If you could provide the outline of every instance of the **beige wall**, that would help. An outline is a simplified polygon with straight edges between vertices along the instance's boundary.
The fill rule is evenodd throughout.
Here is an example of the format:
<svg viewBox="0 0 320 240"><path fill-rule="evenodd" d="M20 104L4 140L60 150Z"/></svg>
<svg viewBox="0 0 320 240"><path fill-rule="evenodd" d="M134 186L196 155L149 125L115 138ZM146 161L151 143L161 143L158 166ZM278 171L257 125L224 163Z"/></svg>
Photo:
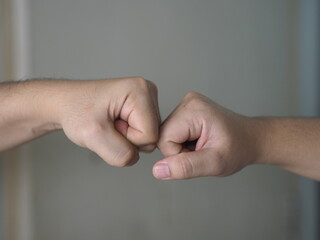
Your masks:
<svg viewBox="0 0 320 240"><path fill-rule="evenodd" d="M295 84L289 73L292 66L290 48L291 38L292 0L218 0L187 0L112 0L108 1L90 0L31 0L32 77L75 78L84 79L140 75L154 81L159 86L159 102L164 119L187 91L198 91L236 111L251 115L295 115ZM96 239L225 239L282 239L292 239L296 231L297 202L296 176L273 167L261 166L250 167L231 177L221 179L209 178L172 182L163 182L153 179L151 172L152 164L162 156L159 152L149 155L144 155L135 167L119 169L108 166L95 155L70 143L62 133L55 133L32 143L35 222L35 239Z"/></svg>

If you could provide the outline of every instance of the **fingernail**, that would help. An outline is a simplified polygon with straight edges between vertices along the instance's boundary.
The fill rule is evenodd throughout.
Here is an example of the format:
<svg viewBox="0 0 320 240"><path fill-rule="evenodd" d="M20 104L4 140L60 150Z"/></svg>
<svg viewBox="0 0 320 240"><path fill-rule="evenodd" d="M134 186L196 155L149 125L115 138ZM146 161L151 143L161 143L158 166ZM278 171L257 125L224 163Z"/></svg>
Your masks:
<svg viewBox="0 0 320 240"><path fill-rule="evenodd" d="M159 163L155 165L154 170L154 174L156 178L162 179L166 179L170 177L170 170L168 166L168 163Z"/></svg>

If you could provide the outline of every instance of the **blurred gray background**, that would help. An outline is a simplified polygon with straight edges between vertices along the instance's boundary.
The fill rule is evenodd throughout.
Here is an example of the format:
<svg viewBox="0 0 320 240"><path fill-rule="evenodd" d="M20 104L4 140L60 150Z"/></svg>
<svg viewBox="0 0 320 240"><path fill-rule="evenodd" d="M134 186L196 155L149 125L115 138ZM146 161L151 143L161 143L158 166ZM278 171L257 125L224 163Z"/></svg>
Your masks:
<svg viewBox="0 0 320 240"><path fill-rule="evenodd" d="M31 73L29 77L84 79L141 76L156 83L159 89L159 105L164 120L187 92L196 91L206 95L222 105L240 113L252 116L259 115L293 116L299 114L299 88L297 76L297 55L298 1L285 0L120 0L29 0L31 48ZM31 163L33 230L35 240L140 239L181 239L185 240L204 239L261 239L272 240L298 239L301 234L300 222L301 210L298 177L275 167L267 166L251 166L233 176L225 178L205 178L183 181L157 181L151 174L152 165L163 156L158 152L142 156L140 161L133 167L120 169L109 166L94 154L71 143L62 132L48 135L29 144Z"/></svg>

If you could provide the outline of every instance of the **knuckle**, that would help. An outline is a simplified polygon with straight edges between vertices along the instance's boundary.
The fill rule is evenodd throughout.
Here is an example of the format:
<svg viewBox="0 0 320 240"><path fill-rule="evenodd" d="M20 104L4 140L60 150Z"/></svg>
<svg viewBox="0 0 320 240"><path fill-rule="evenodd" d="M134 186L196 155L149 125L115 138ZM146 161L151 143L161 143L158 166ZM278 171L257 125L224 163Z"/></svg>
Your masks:
<svg viewBox="0 0 320 240"><path fill-rule="evenodd" d="M182 99L187 100L198 98L201 96L202 96L202 95L196 92L193 91L188 93L184 96L184 98Z"/></svg>
<svg viewBox="0 0 320 240"><path fill-rule="evenodd" d="M202 116L206 116L210 117L211 115L209 114L215 111L215 109L213 103L210 99L205 96L202 95L194 92L190 92L192 93L188 93L183 99L180 104L180 108L184 110L190 111L198 114Z"/></svg>
<svg viewBox="0 0 320 240"><path fill-rule="evenodd" d="M170 149L170 145L172 142L162 135L157 143L157 146L164 156L170 156L172 152L171 147Z"/></svg>
<svg viewBox="0 0 320 240"><path fill-rule="evenodd" d="M149 80L146 80L149 85L150 89L156 94L158 93L158 89L157 85L153 82Z"/></svg>
<svg viewBox="0 0 320 240"><path fill-rule="evenodd" d="M146 80L142 77L135 77L131 78L131 79L134 85L135 84L136 86L140 86L139 87L144 89L148 89L148 84L147 80Z"/></svg>
<svg viewBox="0 0 320 240"><path fill-rule="evenodd" d="M150 144L142 146L138 149L141 151L146 153L150 153L154 151L156 147L156 145L154 144Z"/></svg>
<svg viewBox="0 0 320 240"><path fill-rule="evenodd" d="M162 153L166 156L166 145L167 145L165 140L164 140L160 138L158 142L157 141L157 146Z"/></svg>
<svg viewBox="0 0 320 240"><path fill-rule="evenodd" d="M179 154L180 150L181 149L177 149L177 147L173 145L171 144L173 143L166 143L162 145L160 146L162 147L158 146L158 147L162 154L166 157L172 156L178 154Z"/></svg>
<svg viewBox="0 0 320 240"><path fill-rule="evenodd" d="M166 137L167 139L168 131L168 127L167 120L165 121L160 125L159 130L159 138L158 142L162 142L165 141Z"/></svg>
<svg viewBox="0 0 320 240"><path fill-rule="evenodd" d="M132 137L131 139L132 143L141 148L148 146L156 146L156 145L158 141L158 134L156 133L150 134L145 133L141 133L133 139Z"/></svg>
<svg viewBox="0 0 320 240"><path fill-rule="evenodd" d="M161 135L160 136L160 137L157 143L156 142L157 147L161 150L165 144L165 141Z"/></svg>
<svg viewBox="0 0 320 240"><path fill-rule="evenodd" d="M157 133L153 133L155 134L149 134L151 135L147 137L147 145L152 145L156 146L157 143L159 138L159 134Z"/></svg>
<svg viewBox="0 0 320 240"><path fill-rule="evenodd" d="M142 77L140 76L134 76L136 77L132 77L132 78L135 82L144 83L147 81Z"/></svg>
<svg viewBox="0 0 320 240"><path fill-rule="evenodd" d="M186 94L182 101L184 107L193 109L194 108L198 108L198 107L203 105L203 101L202 100L201 95L195 92L191 92L187 94Z"/></svg>
<svg viewBox="0 0 320 240"><path fill-rule="evenodd" d="M108 163L112 166L119 167L123 167L127 166L131 164L131 162L135 160L135 153L134 149L130 148L125 151L122 149L116 152L113 156L110 162Z"/></svg>
<svg viewBox="0 0 320 240"><path fill-rule="evenodd" d="M191 160L188 156L188 154L181 153L177 159L175 164L176 164L178 170L176 174L177 174L177 178L182 179L188 179L193 177L194 175L194 168Z"/></svg>

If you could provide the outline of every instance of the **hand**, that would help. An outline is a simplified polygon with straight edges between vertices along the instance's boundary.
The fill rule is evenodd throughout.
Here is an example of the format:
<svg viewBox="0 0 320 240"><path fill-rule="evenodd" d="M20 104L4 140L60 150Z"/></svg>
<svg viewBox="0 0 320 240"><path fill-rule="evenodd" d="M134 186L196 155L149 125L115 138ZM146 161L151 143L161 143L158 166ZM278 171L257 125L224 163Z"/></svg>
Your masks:
<svg viewBox="0 0 320 240"><path fill-rule="evenodd" d="M227 176L236 172L249 164L252 164L258 157L258 146L255 136L251 133L255 132L250 118L239 115L223 108L204 96L196 93L190 93L185 96L181 102L161 126L158 146L165 158L154 165L153 170L153 175L159 179L184 179L207 176Z"/></svg>
<svg viewBox="0 0 320 240"><path fill-rule="evenodd" d="M134 78L83 81L62 81L60 85L59 96L55 110L56 120L59 124L69 139L78 145L89 149L95 152L109 164L115 166L125 166L134 164L139 158L138 151L151 152L155 149L158 136L160 120L160 116L158 108L157 91L156 85L147 80L136 77ZM55 92L59 92L56 88Z"/></svg>

